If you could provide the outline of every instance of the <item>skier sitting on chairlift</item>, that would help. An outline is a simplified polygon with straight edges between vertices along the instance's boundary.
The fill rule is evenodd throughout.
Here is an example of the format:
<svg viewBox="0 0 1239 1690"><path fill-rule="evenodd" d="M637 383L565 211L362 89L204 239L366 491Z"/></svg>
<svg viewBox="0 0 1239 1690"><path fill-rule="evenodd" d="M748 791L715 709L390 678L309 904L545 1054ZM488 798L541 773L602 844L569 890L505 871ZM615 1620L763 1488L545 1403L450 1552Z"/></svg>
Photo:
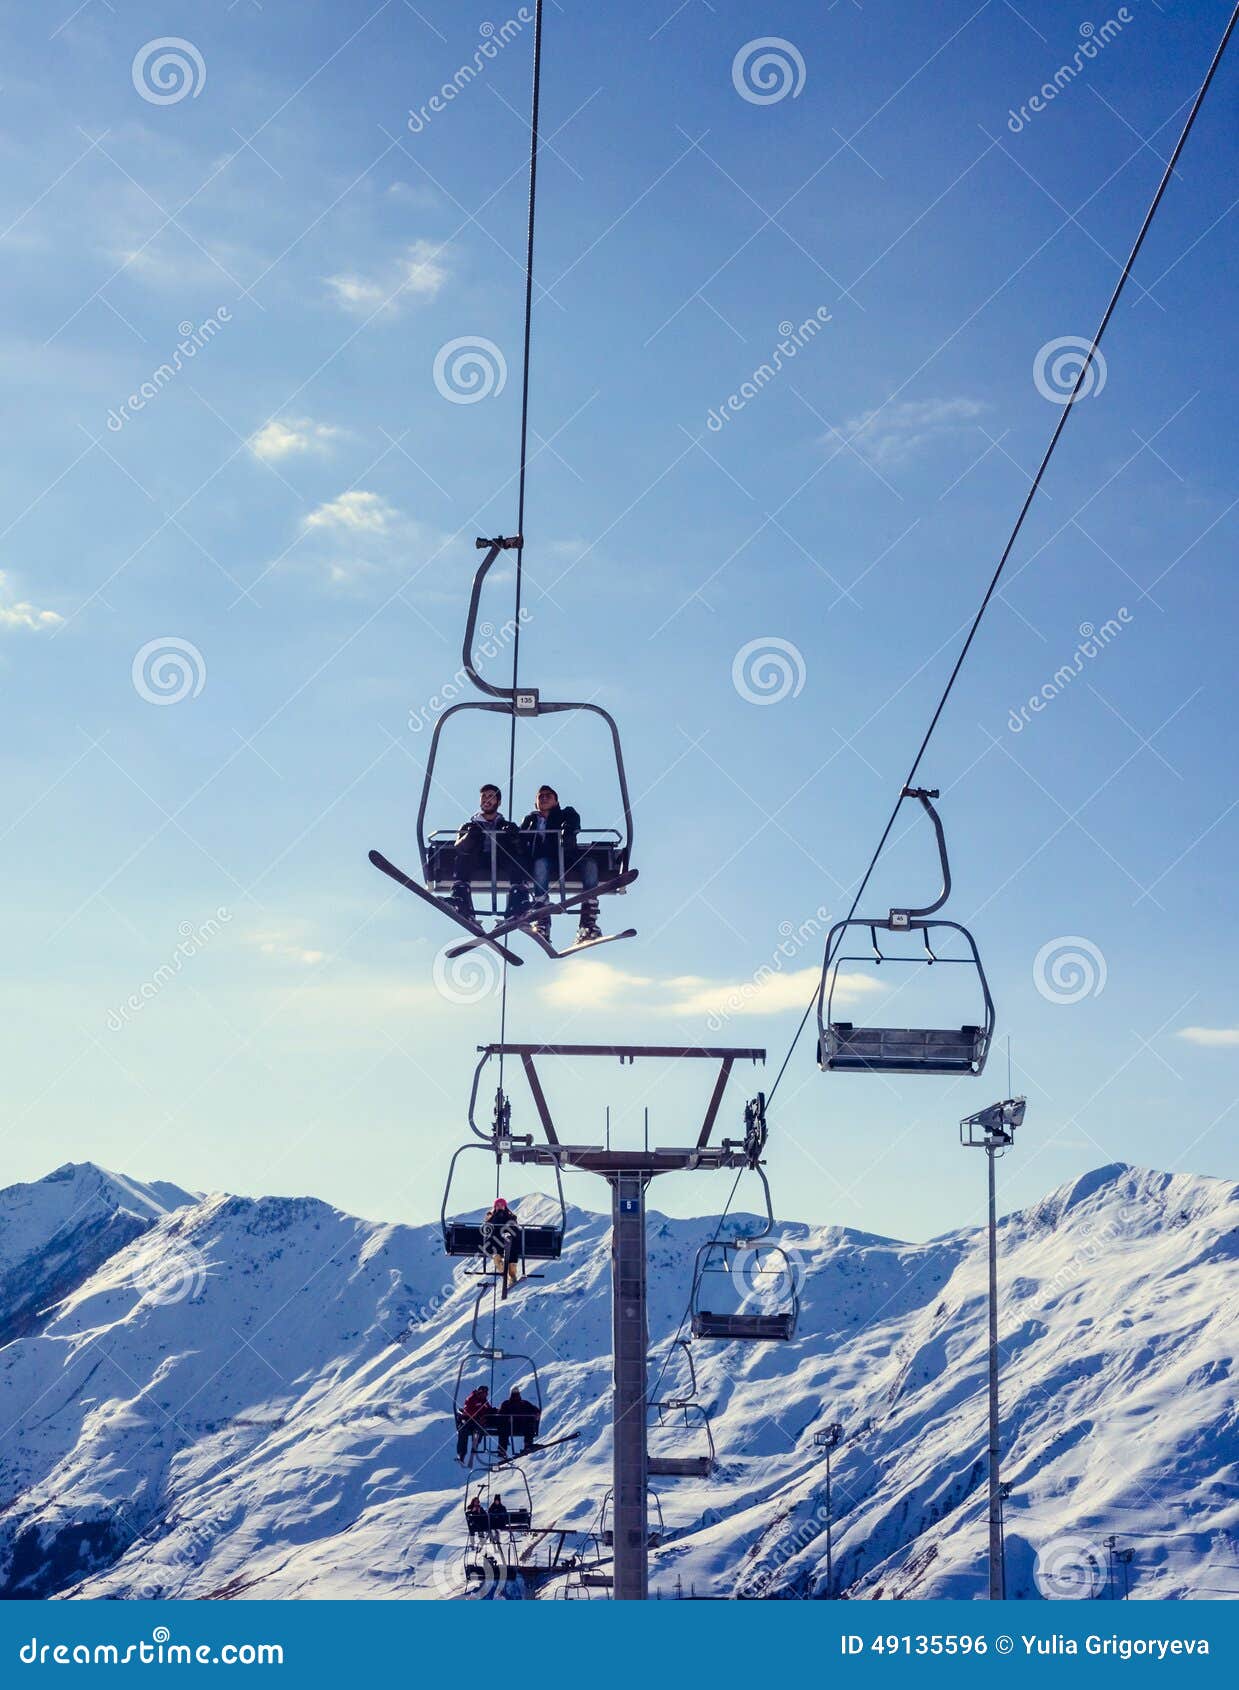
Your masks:
<svg viewBox="0 0 1239 1690"><path fill-rule="evenodd" d="M496 1494L491 1501L488 1512L488 1520L491 1531L497 1533L507 1529L510 1523L510 1515L500 1496Z"/></svg>
<svg viewBox="0 0 1239 1690"><path fill-rule="evenodd" d="M466 1519L468 1530L472 1533L483 1533L488 1529L489 1523L487 1510L480 1494L470 1500L466 1507Z"/></svg>
<svg viewBox="0 0 1239 1690"><path fill-rule="evenodd" d="M540 1414L539 1405L522 1397L519 1386L514 1385L498 1411L498 1430L500 1459L507 1458L509 1440L522 1439L522 1453L528 1453L537 1436Z"/></svg>
<svg viewBox="0 0 1239 1690"><path fill-rule="evenodd" d="M550 940L551 924L549 916L536 912L550 902L550 882L558 875L560 862L559 840L562 836L563 869L570 872L578 866L577 835L581 826L580 814L573 806L561 806L558 793L548 785L542 785L536 794L535 807L521 823L523 834L535 836L528 840L533 883L534 916L532 924L545 940ZM580 904L577 943L601 939L597 899L587 898ZM590 893L599 883L598 863L587 853L578 860L583 892Z"/></svg>
<svg viewBox="0 0 1239 1690"><path fill-rule="evenodd" d="M482 1226L483 1244L497 1273L506 1273L508 1288L517 1282L520 1266L515 1258L519 1237L519 1225L515 1215L501 1195L486 1213Z"/></svg>
<svg viewBox="0 0 1239 1690"><path fill-rule="evenodd" d="M480 1384L466 1399L460 1410L457 1429L457 1461L464 1465L467 1449L471 1465L477 1453L479 1443L488 1429L493 1410L489 1398L489 1387Z"/></svg>
<svg viewBox="0 0 1239 1690"><path fill-rule="evenodd" d="M486 783L480 789L478 810L458 831L455 843L455 874L450 900L457 913L470 922L476 922L471 883L490 881L492 869L492 836L498 836L494 845L496 876L509 878L511 884L506 909L508 918L520 914L530 901L525 872L520 855L520 843L516 827L501 812L502 792L496 784Z"/></svg>

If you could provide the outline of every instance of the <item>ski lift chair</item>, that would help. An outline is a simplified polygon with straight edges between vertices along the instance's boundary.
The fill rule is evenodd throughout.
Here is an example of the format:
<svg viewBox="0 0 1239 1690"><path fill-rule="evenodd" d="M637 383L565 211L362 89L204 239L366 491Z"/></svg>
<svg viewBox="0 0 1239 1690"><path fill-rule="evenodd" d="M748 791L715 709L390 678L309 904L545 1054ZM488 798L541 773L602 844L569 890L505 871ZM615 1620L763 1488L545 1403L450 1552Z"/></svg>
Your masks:
<svg viewBox="0 0 1239 1690"><path fill-rule="evenodd" d="M493 1142L477 1142L464 1144L453 1154L441 1209L441 1221L445 1252L449 1257L478 1259L482 1265L480 1271L487 1271L492 1242L482 1220L449 1218L449 1201L458 1160L466 1151L483 1150L494 1156ZM555 1165L559 1219L551 1224L522 1225L516 1210L517 1233L511 1256L512 1261L519 1261L523 1269L526 1263L556 1260L561 1256L566 1223L566 1206L559 1167Z"/></svg>
<svg viewBox="0 0 1239 1690"><path fill-rule="evenodd" d="M659 1445L681 1443L691 1445L691 1452L686 1454L668 1454L661 1450L647 1457L647 1470L650 1477L710 1477L716 1465L716 1452L709 1415L697 1399L698 1387L691 1347L687 1340L677 1338L676 1343L683 1350L688 1363L690 1379L687 1393L650 1402L648 1431L663 1435L658 1438Z"/></svg>
<svg viewBox="0 0 1239 1690"><path fill-rule="evenodd" d="M502 1491L494 1478L488 1474L480 1480L474 1478L467 1486L463 1509L468 1540L472 1542L485 1537L528 1535L533 1529L533 1510L532 1497L527 1478L518 1466L505 1471L502 1482L503 1489L514 1490L518 1499L515 1507L506 1504L508 1519L504 1525L492 1527L488 1517L485 1525L468 1513L468 1503L472 1496L481 1494L484 1510L488 1511L494 1496L502 1496Z"/></svg>
<svg viewBox="0 0 1239 1690"><path fill-rule="evenodd" d="M666 1538L665 1522L659 1494L650 1489L647 1493L647 1516L650 1520L647 1543L649 1549L661 1548ZM604 1496L600 1512L598 1538L600 1544L607 1548L614 1548L614 1527L609 1522L613 1500L613 1489L608 1489Z"/></svg>
<svg viewBox="0 0 1239 1690"><path fill-rule="evenodd" d="M952 882L942 822L931 800L939 796L937 791L908 788L901 796L918 799L934 826L943 878L942 894L928 906L916 909L893 909L882 919L848 918L833 925L827 939L825 965L818 999L819 1063L824 1071L902 1074L979 1075L983 1072L994 1033L995 1007L975 939L964 926L946 919L931 919L949 898ZM833 1002L845 963L878 966L885 962L930 966L936 964L961 966L975 972L980 990L982 1012L977 1022L954 1028L909 1028L866 1026L836 1018ZM883 953L878 940L878 930L920 934L924 956ZM958 936L969 954L962 956L939 956L935 951L931 936L944 931ZM852 928L868 929L871 947L869 953L845 954L843 949Z"/></svg>
<svg viewBox="0 0 1239 1690"><path fill-rule="evenodd" d="M753 1166L761 1179L765 1198L766 1222L758 1233L727 1240L713 1239L698 1249L694 1270L691 1312L691 1332L696 1339L749 1342L788 1341L794 1336L799 1314L799 1292L792 1260L781 1246L768 1242L775 1225L769 1184L762 1167ZM788 1291L784 1306L772 1312L721 1312L712 1306L722 1281L727 1280L734 1296L735 1276L748 1251L753 1253L751 1259L761 1267L763 1256L776 1265L780 1276L786 1276Z"/></svg>
<svg viewBox="0 0 1239 1690"><path fill-rule="evenodd" d="M517 1376L510 1381L524 1386L527 1381L532 1394L525 1396L535 1425L533 1443L537 1442L543 1411L543 1394L536 1364L531 1357L486 1344L479 1335L479 1318L482 1302L488 1293L485 1285L479 1289L475 1303L471 1327L472 1350L463 1355L458 1368L453 1398L454 1423L459 1431L462 1424L463 1406L470 1392L470 1377L484 1367L493 1372L495 1363L503 1363L509 1374ZM511 1450L517 1435L511 1426L504 1437L498 1402L491 1402L487 1421L477 1431L474 1455L483 1471L495 1472L514 1464L520 1458ZM503 1454L500 1446L506 1446L510 1453Z"/></svg>
<svg viewBox="0 0 1239 1690"><path fill-rule="evenodd" d="M583 828L578 835L577 852L572 862L565 861L562 838L552 883L563 899L583 890L583 869L586 859L597 864L600 895L606 895L605 885L628 872L634 825L618 727L613 717L598 705L586 702L552 702L543 700L536 688L497 687L483 678L477 669L474 652L481 593L486 577L502 552L520 545L519 539L477 540L477 547L488 552L474 577L463 645L463 667L469 679L490 701L467 700L451 705L438 717L432 733L417 819L417 842L425 886L435 897L446 898L456 881L455 828L426 832L426 823L441 735L448 722L465 710L528 718L567 712L587 712L602 719L610 732L623 814L623 828ZM482 873L470 883L475 906L483 914L501 915L511 889L527 880L518 856L512 856L494 835L489 840L489 858ZM506 795L508 806L514 807L511 793Z"/></svg>

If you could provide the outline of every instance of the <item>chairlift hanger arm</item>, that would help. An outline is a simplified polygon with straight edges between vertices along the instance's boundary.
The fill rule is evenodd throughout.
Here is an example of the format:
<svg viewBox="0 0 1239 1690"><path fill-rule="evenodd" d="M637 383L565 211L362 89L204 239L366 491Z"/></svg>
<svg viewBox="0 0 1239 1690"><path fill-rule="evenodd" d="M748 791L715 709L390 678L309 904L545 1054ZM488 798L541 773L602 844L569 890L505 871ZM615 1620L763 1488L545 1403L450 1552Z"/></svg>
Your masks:
<svg viewBox="0 0 1239 1690"><path fill-rule="evenodd" d="M940 796L938 789L904 787L899 803L910 797L920 802L934 827L943 880L942 889L936 900L923 907L892 909L890 919L891 928L907 928L911 919L930 917L942 908L951 894L952 881L942 819L931 800Z"/></svg>
<svg viewBox="0 0 1239 1690"><path fill-rule="evenodd" d="M487 549L487 555L474 574L463 644L463 668L477 689L494 698L515 701L516 687L497 687L483 678L476 667L473 652L482 589L487 575L503 550L519 550L523 545L523 536L508 538L500 537L490 540L479 538L475 543L478 550Z"/></svg>

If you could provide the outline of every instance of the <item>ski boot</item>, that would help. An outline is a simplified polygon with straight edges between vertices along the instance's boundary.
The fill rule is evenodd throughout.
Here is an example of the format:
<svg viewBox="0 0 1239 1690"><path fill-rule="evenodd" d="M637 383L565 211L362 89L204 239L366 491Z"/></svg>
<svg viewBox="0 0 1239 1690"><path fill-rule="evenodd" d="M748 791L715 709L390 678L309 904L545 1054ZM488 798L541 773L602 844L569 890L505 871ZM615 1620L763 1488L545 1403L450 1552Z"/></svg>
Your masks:
<svg viewBox="0 0 1239 1690"><path fill-rule="evenodd" d="M598 903L594 900L587 900L580 905L578 930L576 941L579 944L595 941L603 937L602 932L598 924Z"/></svg>
<svg viewBox="0 0 1239 1690"><path fill-rule="evenodd" d="M457 914L467 922L476 925L477 920L472 898L471 887L467 881L456 881L453 885L448 901Z"/></svg>

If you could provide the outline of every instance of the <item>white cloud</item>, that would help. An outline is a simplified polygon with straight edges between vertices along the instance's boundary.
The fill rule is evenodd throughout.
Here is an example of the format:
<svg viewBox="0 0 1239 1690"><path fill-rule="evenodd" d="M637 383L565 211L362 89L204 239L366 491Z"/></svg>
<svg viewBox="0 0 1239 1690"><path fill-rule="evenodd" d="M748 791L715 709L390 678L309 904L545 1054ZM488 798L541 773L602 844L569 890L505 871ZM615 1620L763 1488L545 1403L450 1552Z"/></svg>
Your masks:
<svg viewBox="0 0 1239 1690"><path fill-rule="evenodd" d="M8 578L5 572L0 571L0 627L36 630L52 627L62 622L63 618L57 612L38 608L26 600L7 601L6 585Z"/></svg>
<svg viewBox="0 0 1239 1690"><path fill-rule="evenodd" d="M777 972L769 968L741 982L710 982L694 977L681 977L663 983L675 995L662 1009L662 1013L682 1016L697 1015L726 1019L739 1015L773 1015L802 1010L821 978L820 967L811 967L790 972ZM835 1004L848 1004L882 989L878 982L865 975L840 975L835 992Z"/></svg>
<svg viewBox="0 0 1239 1690"><path fill-rule="evenodd" d="M905 401L866 412L844 423L842 433L852 446L876 464L889 465L905 460L930 441L957 432L983 414L987 406L978 401L961 398L920 401ZM833 434L825 437L823 444L837 447L839 438Z"/></svg>
<svg viewBox="0 0 1239 1690"><path fill-rule="evenodd" d="M347 311L369 317L377 313L395 313L407 301L433 301L448 281L449 270L443 257L444 245L428 241L417 241L408 248L397 263L379 275L364 276L354 272L341 273L324 279L337 304Z"/></svg>
<svg viewBox="0 0 1239 1690"><path fill-rule="evenodd" d="M372 492L356 489L348 491L319 506L303 519L303 527L308 531L319 530L340 534L363 535L387 535L399 513L380 496Z"/></svg>
<svg viewBox="0 0 1239 1690"><path fill-rule="evenodd" d="M601 1010L623 1004L662 1017L697 1017L727 1020L739 1015L776 1015L802 1010L821 975L816 966L781 974L769 968L741 982L713 981L700 976L685 975L659 980L633 974L597 959L588 964L576 963L570 973L560 974L541 990L545 1002L564 1009ZM835 1004L848 1004L884 988L866 975L842 975L836 989ZM638 993L641 999L639 1006L633 1000Z"/></svg>
<svg viewBox="0 0 1239 1690"><path fill-rule="evenodd" d="M600 1009L609 1007L632 992L649 988L653 983L650 979L628 973L595 958L589 962L577 961L571 970L559 974L542 989L542 997L548 1003L564 1009Z"/></svg>
<svg viewBox="0 0 1239 1690"><path fill-rule="evenodd" d="M250 438L249 445L252 453L262 461L278 461L294 455L326 451L333 440L339 437L341 430L330 425L315 422L308 418L272 419Z"/></svg>
<svg viewBox="0 0 1239 1690"><path fill-rule="evenodd" d="M247 941L264 955L278 960L294 962L302 966L311 967L322 961L325 955L324 951L303 946L297 933L292 929L276 929L256 932L247 935Z"/></svg>
<svg viewBox="0 0 1239 1690"><path fill-rule="evenodd" d="M1192 1026L1179 1030L1177 1036L1185 1041L1204 1047L1230 1047L1239 1046L1239 1028L1209 1028Z"/></svg>

